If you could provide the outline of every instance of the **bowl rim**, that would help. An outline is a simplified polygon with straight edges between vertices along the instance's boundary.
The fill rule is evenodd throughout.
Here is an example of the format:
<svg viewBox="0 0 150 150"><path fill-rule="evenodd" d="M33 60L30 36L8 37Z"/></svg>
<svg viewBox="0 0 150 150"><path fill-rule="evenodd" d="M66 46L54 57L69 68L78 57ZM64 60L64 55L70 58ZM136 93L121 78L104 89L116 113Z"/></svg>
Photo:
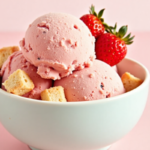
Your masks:
<svg viewBox="0 0 150 150"><path fill-rule="evenodd" d="M137 64L144 69L145 73L145 78L143 82L140 86L135 89L133 89L133 90L123 94L108 98L96 100L89 101L85 101L71 102L60 102L62 103L57 102L53 102L47 101L37 100L29 98L23 97L9 93L5 91L0 88L0 95L2 94L7 96L8 97L12 98L12 97L17 99L18 100L34 103L41 104L52 105L56 105L60 106L59 105L65 106L69 105L67 106L74 105L72 106L79 105L88 105L100 103L105 103L109 102L116 101L123 98L130 97L128 96L135 94L133 93L137 93L145 86L146 86L147 83L149 83L150 79L149 71L148 70L144 65L137 61L129 58L127 57L125 58L123 59L125 59L133 62Z"/></svg>

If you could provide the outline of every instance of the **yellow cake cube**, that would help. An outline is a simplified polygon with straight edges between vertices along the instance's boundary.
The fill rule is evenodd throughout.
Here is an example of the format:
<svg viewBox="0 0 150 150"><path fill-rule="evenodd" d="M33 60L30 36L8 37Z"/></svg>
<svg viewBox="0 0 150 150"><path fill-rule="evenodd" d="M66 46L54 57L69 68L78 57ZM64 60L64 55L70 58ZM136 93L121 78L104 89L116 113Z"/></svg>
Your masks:
<svg viewBox="0 0 150 150"><path fill-rule="evenodd" d="M10 75L7 80L3 83L2 83L5 88L8 91L6 92L12 93L16 95L20 95L20 96L25 94L29 92L34 89L34 84L32 80L30 78L26 72L20 69L17 70Z"/></svg>
<svg viewBox="0 0 150 150"><path fill-rule="evenodd" d="M61 102L67 102L66 98L65 97L64 88L61 86L56 86L58 87L53 87L49 89L47 89L42 92L41 93L41 99L46 101Z"/></svg>
<svg viewBox="0 0 150 150"><path fill-rule="evenodd" d="M126 92L130 91L136 88L140 85L142 84L143 80L141 80L141 79L134 76L128 72L126 72L122 75L121 79L123 83L124 87L126 91Z"/></svg>
<svg viewBox="0 0 150 150"><path fill-rule="evenodd" d="M17 51L19 51L19 47L17 46L13 46L11 47L5 47L0 49L0 69L1 69L3 64L11 54Z"/></svg>

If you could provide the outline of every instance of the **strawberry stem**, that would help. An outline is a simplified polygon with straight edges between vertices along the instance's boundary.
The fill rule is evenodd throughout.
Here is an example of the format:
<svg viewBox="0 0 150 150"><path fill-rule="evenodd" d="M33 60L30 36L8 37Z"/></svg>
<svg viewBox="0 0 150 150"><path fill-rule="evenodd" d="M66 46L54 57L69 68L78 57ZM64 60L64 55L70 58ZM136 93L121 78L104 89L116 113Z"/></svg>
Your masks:
<svg viewBox="0 0 150 150"><path fill-rule="evenodd" d="M102 18L102 16L104 12L105 9L100 10L98 14L95 12L95 8L94 5L91 5L89 12L91 14L95 16L101 21L105 28L105 31L108 27L108 25L104 22L104 18Z"/></svg>
<svg viewBox="0 0 150 150"><path fill-rule="evenodd" d="M133 40L135 36L132 36L131 38L131 33L130 33L126 36L125 36L127 32L128 26L126 25L127 26L122 26L117 33L116 29L117 27L117 22L114 27L110 26L107 27L106 32L116 35L116 36L125 42L125 44L127 44L128 45L133 43Z"/></svg>

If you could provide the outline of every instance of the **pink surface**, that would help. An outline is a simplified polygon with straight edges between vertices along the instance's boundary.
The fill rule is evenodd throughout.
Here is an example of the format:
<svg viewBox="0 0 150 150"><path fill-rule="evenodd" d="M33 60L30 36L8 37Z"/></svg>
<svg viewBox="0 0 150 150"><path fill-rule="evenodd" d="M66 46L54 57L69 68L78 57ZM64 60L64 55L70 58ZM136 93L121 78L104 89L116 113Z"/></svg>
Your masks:
<svg viewBox="0 0 150 150"><path fill-rule="evenodd" d="M61 79L54 82L54 86L60 86L64 87L65 94L67 101L71 102L72 101L88 101L102 99L111 97L119 95L124 93L125 91L124 87L121 80L119 76L114 69L105 63L99 60L94 60L92 66L79 71L76 71L71 75L67 77Z"/></svg>
<svg viewBox="0 0 150 150"><path fill-rule="evenodd" d="M84 23L78 18L69 14L61 13L50 13L39 17L34 20L29 26L26 32L25 37L20 43L21 49L24 56L29 62L38 68L37 72L42 78L55 80L70 75L75 70L82 69L90 65L95 58L95 54L94 50L95 44L94 45L95 39L92 35L90 31Z"/></svg>
<svg viewBox="0 0 150 150"><path fill-rule="evenodd" d="M150 102L150 93L149 95L146 107L144 112L140 120L133 130L127 135L123 138L117 142L113 144L109 150L150 150ZM129 47L128 54L127 56L137 60L138 61L139 61L147 67L150 72L150 62L149 64L150 48L149 44L150 38L150 32L138 32L134 34L136 35L136 36L134 44ZM13 137L7 132L1 124L0 125L0 150L29 150L29 149L26 144L24 144ZM15 45L22 37L22 33L5 33L1 34L0 32L0 47L12 45Z"/></svg>

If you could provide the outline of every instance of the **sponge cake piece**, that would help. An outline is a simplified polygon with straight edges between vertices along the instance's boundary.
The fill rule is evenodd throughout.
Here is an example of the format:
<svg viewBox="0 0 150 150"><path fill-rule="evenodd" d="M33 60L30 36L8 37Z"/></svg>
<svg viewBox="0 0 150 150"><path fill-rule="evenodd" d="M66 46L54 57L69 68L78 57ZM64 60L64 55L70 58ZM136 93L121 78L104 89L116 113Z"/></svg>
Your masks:
<svg viewBox="0 0 150 150"><path fill-rule="evenodd" d="M17 51L19 51L19 47L17 46L14 46L10 47L5 47L1 49L0 50L0 69L1 69L3 64L11 54Z"/></svg>
<svg viewBox="0 0 150 150"><path fill-rule="evenodd" d="M64 90L65 89L61 86L55 86L57 87L53 87L49 89L47 89L42 92L41 93L41 99L46 101L61 102L66 102L67 101L65 97Z"/></svg>
<svg viewBox="0 0 150 150"><path fill-rule="evenodd" d="M8 91L6 92L12 93L16 95L20 95L20 96L25 94L29 92L34 89L34 84L32 80L30 78L26 72L20 69L17 70L10 75L7 80L3 83L2 84L5 88Z"/></svg>
<svg viewBox="0 0 150 150"><path fill-rule="evenodd" d="M143 80L141 80L141 79L134 76L128 72L126 72L122 75L121 79L123 83L124 87L126 91L126 92L130 91L136 88L140 85L142 84Z"/></svg>

